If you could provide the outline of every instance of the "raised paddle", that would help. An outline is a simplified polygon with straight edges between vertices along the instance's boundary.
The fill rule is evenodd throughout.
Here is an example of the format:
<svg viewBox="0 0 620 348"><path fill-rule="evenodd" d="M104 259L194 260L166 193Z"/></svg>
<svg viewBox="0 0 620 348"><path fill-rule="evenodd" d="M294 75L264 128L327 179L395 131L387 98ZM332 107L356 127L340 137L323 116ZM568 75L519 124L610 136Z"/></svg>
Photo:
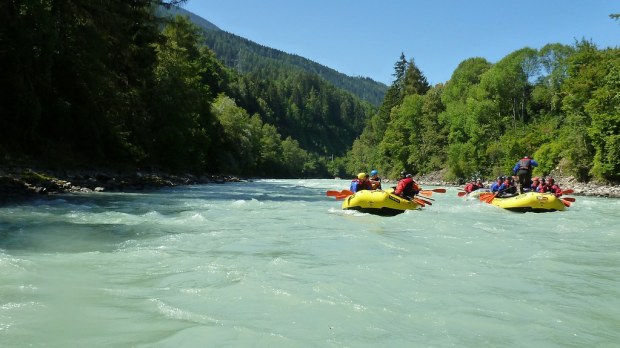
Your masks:
<svg viewBox="0 0 620 348"><path fill-rule="evenodd" d="M568 189L566 190L562 190L562 194L565 194L566 195L574 193L574 190L572 189Z"/></svg>

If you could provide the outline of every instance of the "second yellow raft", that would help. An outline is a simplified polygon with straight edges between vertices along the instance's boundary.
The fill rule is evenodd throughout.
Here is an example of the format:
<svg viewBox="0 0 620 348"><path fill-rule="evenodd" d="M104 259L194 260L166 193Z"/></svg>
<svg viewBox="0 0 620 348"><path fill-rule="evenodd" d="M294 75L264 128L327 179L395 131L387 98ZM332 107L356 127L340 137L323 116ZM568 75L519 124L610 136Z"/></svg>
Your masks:
<svg viewBox="0 0 620 348"><path fill-rule="evenodd" d="M497 197L492 200L491 204L508 210L520 212L542 212L561 211L565 210L565 206L561 199L550 193L526 192L526 193L517 195L512 197L502 198Z"/></svg>

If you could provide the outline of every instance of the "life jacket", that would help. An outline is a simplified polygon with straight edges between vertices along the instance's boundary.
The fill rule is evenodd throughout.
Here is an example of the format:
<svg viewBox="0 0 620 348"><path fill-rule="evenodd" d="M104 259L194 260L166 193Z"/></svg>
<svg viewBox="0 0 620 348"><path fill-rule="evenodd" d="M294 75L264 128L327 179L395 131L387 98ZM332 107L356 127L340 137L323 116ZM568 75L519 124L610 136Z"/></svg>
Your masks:
<svg viewBox="0 0 620 348"><path fill-rule="evenodd" d="M420 189L416 182L410 177L405 178L399 181L395 190L394 189L394 194L398 195L402 197L412 197L418 193L419 193Z"/></svg>
<svg viewBox="0 0 620 348"><path fill-rule="evenodd" d="M474 188L475 184L471 183L469 183L465 186L464 190L468 193L472 192L472 191L476 189Z"/></svg>
<svg viewBox="0 0 620 348"><path fill-rule="evenodd" d="M522 158L519 162L519 170L524 170L529 171L531 168L531 159L527 158Z"/></svg>
<svg viewBox="0 0 620 348"><path fill-rule="evenodd" d="M370 186L374 189L380 190L381 188L381 181L382 181L380 177L378 177L375 179L374 180L371 176ZM376 182L376 184L373 184L373 182Z"/></svg>

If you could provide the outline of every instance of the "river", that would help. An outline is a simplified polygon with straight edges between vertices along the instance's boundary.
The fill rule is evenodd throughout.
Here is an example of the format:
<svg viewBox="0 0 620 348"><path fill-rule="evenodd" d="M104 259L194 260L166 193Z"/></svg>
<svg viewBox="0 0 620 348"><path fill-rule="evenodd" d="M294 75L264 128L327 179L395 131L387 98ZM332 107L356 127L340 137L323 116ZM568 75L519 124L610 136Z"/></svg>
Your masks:
<svg viewBox="0 0 620 348"><path fill-rule="evenodd" d="M580 196L565 212L516 214L487 204L457 198L457 189L449 188L446 194L434 193L433 205L393 217L383 217L341 210L339 201L325 195L325 191L349 188L346 180L260 180L254 182L177 187L142 193L102 193L48 196L32 201L0 206L0 347L501 347L617 347L620 342L620 200Z"/></svg>

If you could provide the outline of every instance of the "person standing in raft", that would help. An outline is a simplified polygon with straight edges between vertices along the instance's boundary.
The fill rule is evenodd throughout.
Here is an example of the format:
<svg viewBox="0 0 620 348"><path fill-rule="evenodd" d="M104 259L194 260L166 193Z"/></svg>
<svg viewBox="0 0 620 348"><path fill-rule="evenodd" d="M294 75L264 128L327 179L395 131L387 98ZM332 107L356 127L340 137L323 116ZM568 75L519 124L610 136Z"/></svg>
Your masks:
<svg viewBox="0 0 620 348"><path fill-rule="evenodd" d="M372 188L371 184L369 180L369 175L363 172L359 173L356 179L352 180L350 187L350 191L355 192L353 193L363 190L371 190Z"/></svg>
<svg viewBox="0 0 620 348"><path fill-rule="evenodd" d="M416 195L420 192L420 188L417 183L413 180L412 175L406 172L405 170L400 173L401 178L398 183L393 193L403 198L411 200Z"/></svg>
<svg viewBox="0 0 620 348"><path fill-rule="evenodd" d="M529 188L532 184L532 179L531 181L533 167L537 167L538 163L533 159L532 159L527 156L525 156L517 162L513 169L513 174L518 175L519 185L519 191L521 195L525 192L524 188Z"/></svg>
<svg viewBox="0 0 620 348"><path fill-rule="evenodd" d="M370 173L370 181L372 188L372 189L377 190L377 189L380 190L381 188L381 179L378 175L378 171L376 170L372 170Z"/></svg>

